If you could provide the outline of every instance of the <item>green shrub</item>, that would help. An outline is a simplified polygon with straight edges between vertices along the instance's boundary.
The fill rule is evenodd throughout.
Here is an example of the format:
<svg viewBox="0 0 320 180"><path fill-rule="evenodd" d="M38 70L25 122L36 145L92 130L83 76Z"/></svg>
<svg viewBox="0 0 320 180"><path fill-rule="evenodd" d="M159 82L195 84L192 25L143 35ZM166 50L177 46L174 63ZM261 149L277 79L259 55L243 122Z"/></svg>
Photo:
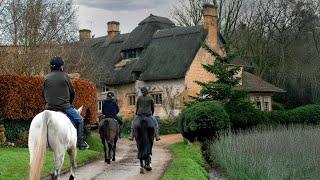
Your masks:
<svg viewBox="0 0 320 180"><path fill-rule="evenodd" d="M320 120L320 104L310 104L312 105L308 105L285 111L275 111L271 112L270 116L270 120L273 122L287 125L290 124L319 124Z"/></svg>
<svg viewBox="0 0 320 180"><path fill-rule="evenodd" d="M285 110L284 106L282 104L275 101L272 101L272 110L276 111L277 110Z"/></svg>
<svg viewBox="0 0 320 180"><path fill-rule="evenodd" d="M256 109L255 108L252 102L248 99L243 99L243 98L235 101L231 101L226 104L225 108L230 117L231 125L233 129L244 129L252 127L264 122L267 122L268 120L266 113Z"/></svg>
<svg viewBox="0 0 320 180"><path fill-rule="evenodd" d="M190 141L192 142L195 140L204 141L214 137L218 131L229 128L230 122L229 117L221 104L216 101L207 101L205 102L201 102L195 103L183 110L180 116L180 124L182 135Z"/></svg>
<svg viewBox="0 0 320 180"><path fill-rule="evenodd" d="M160 134L161 135L171 134L175 134L180 133L180 131L178 123L178 119L166 120L160 120L158 117L157 119L159 124ZM131 120L129 121L124 121L124 125L123 128L122 133L126 134L130 134L131 124Z"/></svg>
<svg viewBox="0 0 320 180"><path fill-rule="evenodd" d="M28 137L29 129L31 122L32 121L18 121L4 120L4 124L6 132L6 137L8 142L12 142L15 143L16 146L22 147L26 147L28 143Z"/></svg>
<svg viewBox="0 0 320 180"><path fill-rule="evenodd" d="M171 120L161 120L159 121L160 133L162 135L171 134L175 134L180 133L180 131L178 123L178 119L173 119Z"/></svg>

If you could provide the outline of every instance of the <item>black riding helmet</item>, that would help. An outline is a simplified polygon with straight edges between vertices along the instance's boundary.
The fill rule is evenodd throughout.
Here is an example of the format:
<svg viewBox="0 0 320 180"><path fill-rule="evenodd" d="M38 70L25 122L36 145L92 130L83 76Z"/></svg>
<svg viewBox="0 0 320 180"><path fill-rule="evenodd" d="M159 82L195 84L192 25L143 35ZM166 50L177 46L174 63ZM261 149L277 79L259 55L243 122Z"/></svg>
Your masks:
<svg viewBox="0 0 320 180"><path fill-rule="evenodd" d="M64 65L64 62L62 58L63 57L55 56L50 60L50 68L54 70L58 70L59 69Z"/></svg>
<svg viewBox="0 0 320 180"><path fill-rule="evenodd" d="M148 89L146 87L142 87L141 89L141 93L145 94L148 93Z"/></svg>

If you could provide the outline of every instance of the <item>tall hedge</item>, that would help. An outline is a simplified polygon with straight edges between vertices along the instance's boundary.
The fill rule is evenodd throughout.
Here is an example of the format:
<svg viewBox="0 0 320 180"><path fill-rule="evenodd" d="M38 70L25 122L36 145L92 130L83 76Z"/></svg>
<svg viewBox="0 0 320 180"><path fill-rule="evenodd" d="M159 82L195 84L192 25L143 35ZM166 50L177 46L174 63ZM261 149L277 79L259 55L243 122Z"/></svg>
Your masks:
<svg viewBox="0 0 320 180"><path fill-rule="evenodd" d="M26 120L31 120L35 115L44 110L45 102L43 96L43 86L44 78L40 76L22 76L16 75L7 74L3 75L0 75L0 118L9 120L13 121ZM76 96L73 104L76 108L84 104L84 107L82 115L85 119L85 123L92 124L96 122L97 103L96 96L96 87L94 83L88 81L82 80L73 80L74 88L75 86Z"/></svg>

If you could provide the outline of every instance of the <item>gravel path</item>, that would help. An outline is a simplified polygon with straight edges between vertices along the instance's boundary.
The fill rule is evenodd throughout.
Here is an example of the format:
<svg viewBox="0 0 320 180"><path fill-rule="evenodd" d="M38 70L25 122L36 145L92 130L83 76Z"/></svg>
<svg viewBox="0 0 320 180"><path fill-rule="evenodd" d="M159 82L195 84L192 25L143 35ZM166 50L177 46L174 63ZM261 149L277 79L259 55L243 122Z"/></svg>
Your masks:
<svg viewBox="0 0 320 180"><path fill-rule="evenodd" d="M137 150L135 141L129 141L126 139L120 139L117 144L116 162L111 162L111 165L106 164L103 159L97 161L78 168L77 167L76 174L76 179L79 180L115 180L153 180L160 179L166 168L172 159L172 155L166 147L171 144L182 141L181 135L168 135L164 136L161 136L161 140L157 142L155 141L153 149L152 165L153 169L151 172L146 172L146 174L139 174L139 168L140 166L137 158ZM62 180L66 180L70 177L68 172L66 175L62 176Z"/></svg>

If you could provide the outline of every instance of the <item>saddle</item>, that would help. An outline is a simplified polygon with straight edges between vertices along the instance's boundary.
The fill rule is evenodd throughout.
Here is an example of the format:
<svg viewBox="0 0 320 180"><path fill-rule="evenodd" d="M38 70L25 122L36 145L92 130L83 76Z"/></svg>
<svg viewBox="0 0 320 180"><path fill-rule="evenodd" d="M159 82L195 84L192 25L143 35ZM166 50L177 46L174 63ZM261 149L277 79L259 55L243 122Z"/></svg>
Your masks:
<svg viewBox="0 0 320 180"><path fill-rule="evenodd" d="M147 123L148 128L153 128L152 121L151 123L152 119L151 121L151 116L139 115L135 117L137 118L137 119L134 124L135 127L140 127L142 121L146 121Z"/></svg>

